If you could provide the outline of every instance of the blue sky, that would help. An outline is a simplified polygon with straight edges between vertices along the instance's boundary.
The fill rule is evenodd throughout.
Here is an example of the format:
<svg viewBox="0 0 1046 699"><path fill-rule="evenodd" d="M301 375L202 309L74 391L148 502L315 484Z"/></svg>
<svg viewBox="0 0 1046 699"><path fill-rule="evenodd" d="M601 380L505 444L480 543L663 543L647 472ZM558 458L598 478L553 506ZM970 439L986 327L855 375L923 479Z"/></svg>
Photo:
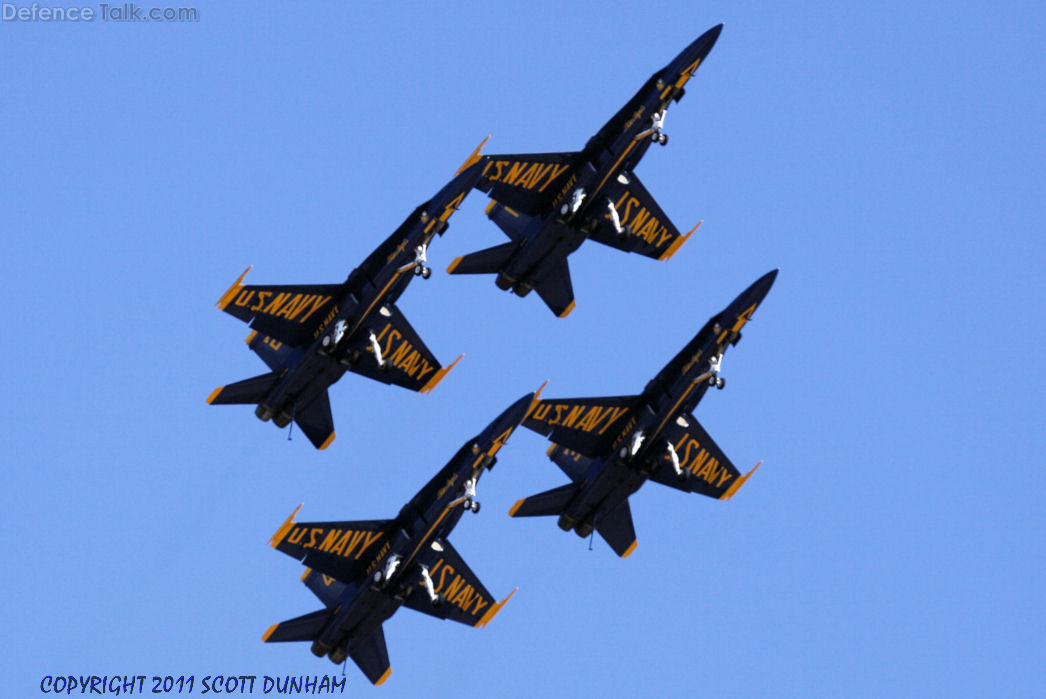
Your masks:
<svg viewBox="0 0 1046 699"><path fill-rule="evenodd" d="M393 676L375 691L350 664L348 686L353 693L520 695L1028 695L1042 690L1045 660L1043 362L1046 78L1040 61L1046 17L1042 4L877 3L534 3L511 9L496 3L200 4L197 24L0 23L0 210L4 219L3 290L3 557L8 567L0 686L3 696L33 695L46 674L240 675L341 674L302 644L264 645L259 636L272 623L317 609L295 562L265 544L300 501L302 520L390 518L467 440L512 401L549 379L546 397L633 394L716 312L766 270L781 268L776 284L724 364L727 390L709 394L694 413L740 468L766 463L728 504L648 485L631 500L640 545L627 561L558 529L553 519L510 520L505 513L516 499L563 483L537 434L518 431L480 485L481 514L463 519L451 541L495 596L521 589L489 627L479 631L402 610L386 626ZM578 308L560 321L537 300L500 293L490 277L449 277L441 272L455 256L503 241L474 192L429 251L434 277L411 286L399 304L427 345L444 361L467 355L432 395L421 396L347 375L331 392L338 439L324 452L256 420L249 407L205 405L212 388L264 371L242 343L248 329L212 305L248 263L254 283L338 283L489 135L488 154L577 150L652 74L704 30L722 21L726 29L664 124L672 142L650 151L636 172L680 229L706 223L667 264L586 243L570 260Z"/></svg>

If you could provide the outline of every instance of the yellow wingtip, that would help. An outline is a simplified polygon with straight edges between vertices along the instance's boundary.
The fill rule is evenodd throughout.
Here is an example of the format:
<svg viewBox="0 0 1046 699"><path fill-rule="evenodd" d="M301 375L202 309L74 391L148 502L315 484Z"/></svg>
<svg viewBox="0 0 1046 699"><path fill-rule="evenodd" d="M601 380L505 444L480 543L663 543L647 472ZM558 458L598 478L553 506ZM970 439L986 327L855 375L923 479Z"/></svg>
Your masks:
<svg viewBox="0 0 1046 699"><path fill-rule="evenodd" d="M452 362L449 366L439 369L419 391L419 393L425 394L431 392L454 367L463 358L464 354L462 353L459 357Z"/></svg>
<svg viewBox="0 0 1046 699"><path fill-rule="evenodd" d="M212 404L214 400L215 400L225 387L224 385L213 390L209 395L206 400L207 404Z"/></svg>
<svg viewBox="0 0 1046 699"><path fill-rule="evenodd" d="M386 669L382 676L375 682L375 686L379 686L383 684L389 677L391 673L391 667Z"/></svg>
<svg viewBox="0 0 1046 699"><path fill-rule="evenodd" d="M332 431L322 444L318 448L319 450L323 450L327 449L334 440L336 436L334 431Z"/></svg>
<svg viewBox="0 0 1046 699"><path fill-rule="evenodd" d="M480 151L490 138L489 133L459 168L455 173L455 177L466 170L466 169L480 160Z"/></svg>
<svg viewBox="0 0 1046 699"><path fill-rule="evenodd" d="M447 268L446 272L449 274L453 274L455 270L463 258L465 256L459 256L453 260Z"/></svg>
<svg viewBox="0 0 1046 699"><path fill-rule="evenodd" d="M545 381L534 394L530 404L526 413L524 416L523 420L526 420L535 409L540 402L539 398L542 392L549 382L547 379Z"/></svg>
<svg viewBox="0 0 1046 699"><path fill-rule="evenodd" d="M269 638L274 632L279 625L279 623L272 625L266 630L262 636L262 641L267 642Z"/></svg>
<svg viewBox="0 0 1046 699"><path fill-rule="evenodd" d="M633 540L631 544L621 556L621 558L626 558L630 556L634 551L637 546L637 540Z"/></svg>
<svg viewBox="0 0 1046 699"><path fill-rule="evenodd" d="M724 501L731 499L744 484L753 473L762 465L763 461L759 461L749 472L742 477L736 480L719 499Z"/></svg>
<svg viewBox="0 0 1046 699"><path fill-rule="evenodd" d="M216 304L216 305L220 310L224 310L233 299L241 287L241 283L247 274L253 267L253 265L249 265L248 267L222 296Z"/></svg>
<svg viewBox="0 0 1046 699"><path fill-rule="evenodd" d="M518 590L518 586L504 599L500 602L492 606L474 626L476 628L482 628L488 624L514 595Z"/></svg>
<svg viewBox="0 0 1046 699"><path fill-rule="evenodd" d="M558 446L556 443L551 443L549 448L547 449L546 454L547 456L551 458L554 452Z"/></svg>
<svg viewBox="0 0 1046 699"><path fill-rule="evenodd" d="M560 318L564 318L568 316L574 309L576 305L576 301L572 300L568 306L557 316Z"/></svg>
<svg viewBox="0 0 1046 699"><path fill-rule="evenodd" d="M686 234L679 237L669 246L659 259L659 261L666 261L672 258L679 249L702 224L704 220L701 220Z"/></svg>
<svg viewBox="0 0 1046 699"><path fill-rule="evenodd" d="M306 568L300 579L303 583L307 579L312 572L313 572L311 568Z"/></svg>
<svg viewBox="0 0 1046 699"><path fill-rule="evenodd" d="M510 517L514 517L516 513L525 501L528 498L522 498L515 503L510 509L508 513Z"/></svg>
<svg viewBox="0 0 1046 699"><path fill-rule="evenodd" d="M295 517L303 505L301 502L270 539L269 543L271 547L275 548L281 543L283 539L289 532L293 526Z"/></svg>
<svg viewBox="0 0 1046 699"><path fill-rule="evenodd" d="M254 339L258 333L256 330L252 330L245 339L245 343L249 346Z"/></svg>

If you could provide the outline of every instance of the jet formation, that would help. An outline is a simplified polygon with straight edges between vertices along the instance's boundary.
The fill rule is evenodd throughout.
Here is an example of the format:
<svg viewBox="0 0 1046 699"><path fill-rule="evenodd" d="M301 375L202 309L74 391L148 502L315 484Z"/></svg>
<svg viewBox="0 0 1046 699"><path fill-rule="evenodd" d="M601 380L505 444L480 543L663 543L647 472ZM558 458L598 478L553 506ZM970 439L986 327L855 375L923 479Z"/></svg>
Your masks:
<svg viewBox="0 0 1046 699"><path fill-rule="evenodd" d="M206 401L213 404L256 404L256 417L283 427L296 422L315 448L327 449L335 435L328 390L346 371L422 393L432 390L461 357L443 367L395 305L414 277L429 278L428 247L474 187L491 196L486 215L510 238L509 242L456 258L446 270L452 274L494 274L497 287L525 297L532 289L559 318L576 307L567 259L587 239L660 260L670 259L697 228L682 235L639 180L634 170L652 144L669 142L664 127L667 108L684 96L685 87L719 38L722 24L705 32L660 70L577 152L481 156L482 142L443 188L420 206L339 285L244 285L250 266L218 300L218 308L251 326L246 345L268 366L270 372L215 389ZM629 556L638 545L628 498L648 481L722 500L731 498L762 462L742 475L693 414L710 387L724 388L723 361L727 349L736 344L776 279L777 269L759 278L706 324L636 395L541 400L540 391L521 397L460 449L393 519L296 523L299 506L269 540L272 547L304 563L303 583L322 601L322 609L270 626L263 636L265 642L309 642L313 653L339 664L351 658L371 683L382 684L392 672L382 624L402 607L476 627L485 626L513 594L497 602L447 539L466 512L479 513L476 484L520 424L552 440L547 454L571 482L517 501L508 514L514 517L555 516L561 528L587 538L597 532L620 558Z"/></svg>

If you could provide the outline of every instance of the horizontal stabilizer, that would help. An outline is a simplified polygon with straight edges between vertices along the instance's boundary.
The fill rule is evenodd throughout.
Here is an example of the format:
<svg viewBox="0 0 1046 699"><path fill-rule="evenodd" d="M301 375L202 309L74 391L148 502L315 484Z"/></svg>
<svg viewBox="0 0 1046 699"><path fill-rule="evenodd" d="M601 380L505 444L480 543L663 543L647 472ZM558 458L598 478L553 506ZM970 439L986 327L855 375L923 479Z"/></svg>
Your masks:
<svg viewBox="0 0 1046 699"><path fill-rule="evenodd" d="M629 503L627 498L618 505L608 512L602 513L596 518L595 527L601 536L620 557L627 557L633 552L637 543Z"/></svg>
<svg viewBox="0 0 1046 699"><path fill-rule="evenodd" d="M523 238L524 233L532 218L492 199L486 210L487 217L492 221L513 241L518 241Z"/></svg>
<svg viewBox="0 0 1046 699"><path fill-rule="evenodd" d="M259 404L269 393L280 379L280 374L276 371L247 379L215 389L207 399L208 404Z"/></svg>
<svg viewBox="0 0 1046 699"><path fill-rule="evenodd" d="M557 444L553 444L547 452L548 457L575 482L581 481L594 459L591 458Z"/></svg>
<svg viewBox="0 0 1046 699"><path fill-rule="evenodd" d="M259 356L272 371L280 370L291 365L296 355L301 356L300 348L283 343L271 337L252 330L247 337L245 341L249 348Z"/></svg>
<svg viewBox="0 0 1046 699"><path fill-rule="evenodd" d="M313 445L320 450L326 449L334 439L335 435L328 392L324 390L304 408L295 408L295 421Z"/></svg>
<svg viewBox="0 0 1046 699"><path fill-rule="evenodd" d="M517 501L509 511L509 515L513 517L546 516L561 514L578 491L578 487L574 482L566 485L525 498Z"/></svg>
<svg viewBox="0 0 1046 699"><path fill-rule="evenodd" d="M331 614L326 608L272 625L261 637L264 642L312 641L317 638L329 619Z"/></svg>
<svg viewBox="0 0 1046 699"><path fill-rule="evenodd" d="M558 318L563 318L570 314L575 307L575 303L567 258L563 257L558 262L554 263L546 274L534 284L534 288L537 293Z"/></svg>
<svg viewBox="0 0 1046 699"><path fill-rule="evenodd" d="M336 606L340 598L348 587L348 585L330 576L311 569L307 569L301 581L329 608Z"/></svg>
<svg viewBox="0 0 1046 699"><path fill-rule="evenodd" d="M379 625L369 634L350 643L348 650L349 655L367 678L375 685L380 685L387 679L391 672L386 643L382 627Z"/></svg>
<svg viewBox="0 0 1046 699"><path fill-rule="evenodd" d="M486 274L499 272L507 263L518 247L516 242L509 242L472 253L456 258L447 268L448 274Z"/></svg>

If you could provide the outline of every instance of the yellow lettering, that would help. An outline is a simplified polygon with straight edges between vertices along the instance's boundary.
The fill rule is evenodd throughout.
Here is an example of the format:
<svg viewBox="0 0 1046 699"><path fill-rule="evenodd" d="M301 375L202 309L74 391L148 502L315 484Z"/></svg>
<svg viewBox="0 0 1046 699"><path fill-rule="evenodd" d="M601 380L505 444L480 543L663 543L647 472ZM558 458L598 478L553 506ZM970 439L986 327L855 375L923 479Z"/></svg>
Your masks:
<svg viewBox="0 0 1046 699"><path fill-rule="evenodd" d="M599 430L599 434L602 434L628 410L628 408L623 406L621 407L611 408L610 418L603 427Z"/></svg>
<svg viewBox="0 0 1046 699"><path fill-rule="evenodd" d="M425 376L431 372L435 369L427 360L423 360L423 366L419 371L417 379L420 381L424 380Z"/></svg>
<svg viewBox="0 0 1046 699"><path fill-rule="evenodd" d="M338 537L341 533L341 530L335 529L331 529L328 533L318 548L322 551L329 551L335 544Z"/></svg>
<svg viewBox="0 0 1046 699"><path fill-rule="evenodd" d="M301 299L302 294L296 294L292 296L288 296L286 303L284 303L281 309L273 315L290 319L292 313L296 312L299 303Z"/></svg>
<svg viewBox="0 0 1046 699"><path fill-rule="evenodd" d="M448 565L444 565L440 570L439 585L434 587L434 591L438 592L443 589L446 582L446 577L449 573L451 576L454 572L454 568ZM439 563L443 563L443 559L440 559Z"/></svg>
<svg viewBox="0 0 1046 699"><path fill-rule="evenodd" d="M402 336L398 330L393 329L388 333L385 346L383 350L383 354L387 357L389 356L391 348L393 342L398 341Z"/></svg>
<svg viewBox="0 0 1046 699"><path fill-rule="evenodd" d="M513 163L512 163L509 171L505 176L503 180L506 184L514 185L522 172L526 165L523 161L518 161Z"/></svg>
<svg viewBox="0 0 1046 699"><path fill-rule="evenodd" d="M721 488L725 483L728 480L734 476L729 471L729 470L724 467L720 476L717 486Z"/></svg>
<svg viewBox="0 0 1046 699"><path fill-rule="evenodd" d="M240 306L246 306L249 301L254 294L254 290L245 290L240 291L234 302L235 305Z"/></svg>
<svg viewBox="0 0 1046 699"><path fill-rule="evenodd" d="M312 306L307 313L303 316L299 322L303 323L317 310L329 301L332 297L328 296L323 296L317 295L312 303Z"/></svg>
<svg viewBox="0 0 1046 699"><path fill-rule="evenodd" d="M544 166L540 163L531 163L524 174L517 183L518 186L528 189L528 190L532 188L540 176L544 174Z"/></svg>
<svg viewBox="0 0 1046 699"><path fill-rule="evenodd" d="M298 544L304 536L306 529L303 527L297 526L291 533L288 538L288 542L291 544Z"/></svg>
<svg viewBox="0 0 1046 699"><path fill-rule="evenodd" d="M330 553L338 554L342 554L346 546L357 532L350 530L346 530L344 534L340 538L335 546L330 551Z"/></svg>
<svg viewBox="0 0 1046 699"><path fill-rule="evenodd" d="M309 542L303 546L307 548L311 548L315 546L318 535L324 531L322 528L311 528L309 531Z"/></svg>
<svg viewBox="0 0 1046 699"><path fill-rule="evenodd" d="M478 615L481 609L490 603L483 599L481 595L477 594L475 602L475 606L472 612L473 615Z"/></svg>
<svg viewBox="0 0 1046 699"><path fill-rule="evenodd" d="M365 532L365 539L362 546L356 555L356 560L359 560L363 553L382 535L382 531L375 531L371 532Z"/></svg>
<svg viewBox="0 0 1046 699"><path fill-rule="evenodd" d="M456 575L454 579L450 584L445 594L446 599L453 600L456 594L463 588L464 580L460 575Z"/></svg>
<svg viewBox="0 0 1046 699"><path fill-rule="evenodd" d="M691 473L699 475L699 469L703 467L709 455L705 449L701 448L699 452L698 452L689 468Z"/></svg>
<svg viewBox="0 0 1046 699"><path fill-rule="evenodd" d="M467 601L470 599L473 589L471 585L466 584L451 601L457 606L463 610L465 610Z"/></svg>
<svg viewBox="0 0 1046 699"><path fill-rule="evenodd" d="M397 347L394 353L387 356L387 361L393 366L399 368L401 364L406 362L407 355L411 348L410 342L402 341ZM394 332L398 337L399 333ZM392 333L390 333L391 338Z"/></svg>
<svg viewBox="0 0 1046 699"><path fill-rule="evenodd" d="M639 231L643 228L650 214L645 208L641 208L636 214L634 219L630 224L634 234L639 235Z"/></svg>
<svg viewBox="0 0 1046 699"><path fill-rule="evenodd" d="M544 185L541 186L538 191L543 192L547 186L557 179L560 174L569 167L569 164L564 163L559 165L552 165L551 173Z"/></svg>
<svg viewBox="0 0 1046 699"><path fill-rule="evenodd" d="M284 302L289 298L290 294L286 292L284 292L277 295L261 312L272 315L275 315Z"/></svg>
<svg viewBox="0 0 1046 699"><path fill-rule="evenodd" d="M580 405L574 406L562 406L565 408L570 408L570 412L563 418L562 423L565 427L572 427L580 416L584 409L584 407Z"/></svg>
<svg viewBox="0 0 1046 699"><path fill-rule="evenodd" d="M264 306L268 299L273 293L269 291L258 291L258 302L249 308L253 311L258 311Z"/></svg>

